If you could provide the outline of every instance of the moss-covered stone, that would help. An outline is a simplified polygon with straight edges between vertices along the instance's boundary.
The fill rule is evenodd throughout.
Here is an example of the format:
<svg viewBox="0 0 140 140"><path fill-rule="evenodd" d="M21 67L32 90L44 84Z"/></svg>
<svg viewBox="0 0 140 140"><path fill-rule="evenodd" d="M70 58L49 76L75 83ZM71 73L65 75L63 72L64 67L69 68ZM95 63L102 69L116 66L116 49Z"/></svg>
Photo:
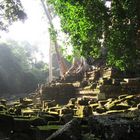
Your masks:
<svg viewBox="0 0 140 140"><path fill-rule="evenodd" d="M46 139L49 140L73 140L71 139L75 140L73 139L78 140L80 140L82 138L81 134L81 130L79 122L75 119L73 120L72 120L66 124L64 126L54 133L48 138Z"/></svg>
<svg viewBox="0 0 140 140"><path fill-rule="evenodd" d="M4 105L0 105L0 111L6 111L7 109Z"/></svg>

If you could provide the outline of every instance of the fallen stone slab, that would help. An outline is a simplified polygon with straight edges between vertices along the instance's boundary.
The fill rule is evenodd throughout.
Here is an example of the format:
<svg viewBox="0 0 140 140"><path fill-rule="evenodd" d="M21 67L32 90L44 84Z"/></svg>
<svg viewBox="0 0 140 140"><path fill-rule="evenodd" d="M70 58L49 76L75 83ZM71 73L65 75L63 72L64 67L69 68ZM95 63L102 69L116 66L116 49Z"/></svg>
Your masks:
<svg viewBox="0 0 140 140"><path fill-rule="evenodd" d="M47 140L81 140L81 129L79 121L76 119L74 119L72 120L64 125L64 126L51 135L51 136L46 139Z"/></svg>

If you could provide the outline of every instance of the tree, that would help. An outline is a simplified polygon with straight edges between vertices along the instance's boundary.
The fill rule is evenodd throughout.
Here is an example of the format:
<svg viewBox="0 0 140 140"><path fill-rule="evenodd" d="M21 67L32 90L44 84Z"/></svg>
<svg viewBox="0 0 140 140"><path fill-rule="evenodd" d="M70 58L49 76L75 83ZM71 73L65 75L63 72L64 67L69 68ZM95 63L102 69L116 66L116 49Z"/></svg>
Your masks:
<svg viewBox="0 0 140 140"><path fill-rule="evenodd" d="M78 1L70 0L48 0L48 1L55 11L59 16L61 20L61 25L64 32L69 35L70 39L75 51L80 51L80 54L86 57L90 55L96 59L102 56L102 47L105 47L107 50L106 59L107 65L114 66L122 70L135 70L137 66L137 63L140 59L140 0L111 0L111 7L106 7L106 0L76 0Z"/></svg>
<svg viewBox="0 0 140 140"><path fill-rule="evenodd" d="M13 54L17 59L19 63L19 64L25 72L29 71L32 67L34 56L33 57L34 52L35 50L36 52L36 48L34 51L34 48L33 47L30 43L26 42L19 43L13 40L7 40L6 43L11 50Z"/></svg>
<svg viewBox="0 0 140 140"><path fill-rule="evenodd" d="M59 0L56 1L52 0L48 1L54 6L55 10L60 17L61 21L61 25L64 32L69 35L72 45L74 46L75 52L77 52L76 50L80 51L81 55L85 55L86 56L90 55L94 55L94 57L99 57L100 53L101 42L100 41L103 37L102 38L103 27L101 27L105 24L104 22L104 18L108 18L108 14L103 14L106 13L107 9L104 4L104 3L98 0L90 1L79 1L67 0L69 1Z"/></svg>
<svg viewBox="0 0 140 140"><path fill-rule="evenodd" d="M13 23L13 22L18 20L22 20L26 19L26 15L21 4L20 0L1 0L0 3L0 30L7 30L8 26Z"/></svg>
<svg viewBox="0 0 140 140"><path fill-rule="evenodd" d="M114 65L122 69L123 70L127 69L131 70L135 70L137 66L137 63L140 59L140 44L138 43L140 38L140 32L139 34L140 24L139 19L140 21L139 12L140 4L139 0L129 0L131 1L124 0L120 1L116 0L113 0L112 2L110 14L111 16L111 25L109 31L108 29L108 34L106 37L106 44L108 48L108 57L107 55L108 62L109 64Z"/></svg>
<svg viewBox="0 0 140 140"><path fill-rule="evenodd" d="M45 62L39 61L34 62L36 63L30 63L30 60L32 60L32 51L28 48L32 48L31 47L28 43L24 43L25 46L26 44L26 48L23 46L21 46L17 43L11 40L9 44L0 43L0 79L1 77L0 86L0 92L3 93L28 93L34 91L37 87L37 85L41 83L45 83L48 75L48 66Z"/></svg>

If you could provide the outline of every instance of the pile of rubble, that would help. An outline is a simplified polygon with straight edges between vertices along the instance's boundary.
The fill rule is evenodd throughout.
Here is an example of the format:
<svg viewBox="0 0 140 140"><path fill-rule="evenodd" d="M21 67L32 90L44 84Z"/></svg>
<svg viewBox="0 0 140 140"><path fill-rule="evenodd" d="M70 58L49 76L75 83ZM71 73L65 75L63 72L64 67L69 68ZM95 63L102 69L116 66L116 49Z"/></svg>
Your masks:
<svg viewBox="0 0 140 140"><path fill-rule="evenodd" d="M80 81L76 80L79 78L69 77L67 80L58 82L57 80L51 83L44 85L37 89L35 93L25 98L21 98L13 102L8 102L2 98L0 101L0 139L6 138L10 140L25 140L46 140L46 138L49 140L65 139L72 140L99 139L99 140L106 139L110 139L114 140L125 139L127 140L132 139L136 139L136 140L140 138L139 134L140 118L139 119L140 111L140 77L131 78L127 78L123 76L120 72L111 68L101 68L96 68L83 74L82 81L80 75ZM71 79L69 82L69 78Z"/></svg>
<svg viewBox="0 0 140 140"><path fill-rule="evenodd" d="M77 78L74 80L67 81L59 80L59 83L57 80L52 83L43 86L43 89L41 86L41 92L38 93L42 96L43 100L55 100L60 104L66 104L70 98L77 97L75 98L82 97L80 98L85 97L96 98L99 100L103 100L105 99L118 97L119 95L128 94L139 94L140 92L140 77L130 78L125 78L123 73L118 70L111 68L102 67L98 68L98 67L90 71L84 73L81 81L76 80Z"/></svg>
<svg viewBox="0 0 140 140"><path fill-rule="evenodd" d="M128 94L139 94L140 92L140 77L132 78L125 78L123 74L119 71L112 68L98 68L93 71L89 72L87 72L86 77L82 80L87 82L84 88L84 89L88 88L91 90L88 90L95 98L95 94L98 100L103 100L105 99L118 97L119 95Z"/></svg>
<svg viewBox="0 0 140 140"><path fill-rule="evenodd" d="M27 137L31 139L36 140L40 137L41 140L45 140L49 136L49 140L53 139L57 139L58 137L62 139L66 134L69 140L73 140L76 136L78 139L82 139L86 137L92 137L88 135L89 133L100 139L113 139L123 138L126 133L129 139L129 134L133 134L131 138L136 138L133 130L138 129L140 121L139 117L140 113L140 95L131 95L125 94L120 96L116 98L111 98L104 100L100 100L88 98L71 98L66 105L58 105L55 101L49 100L45 100L39 104L33 102L33 99L24 98L9 104L6 103L6 100L1 100L0 111L0 131L3 135L17 138L17 134L24 138ZM75 123L69 123L75 117L78 123L75 127ZM117 126L121 130L122 128L122 136L117 132L116 128ZM80 128L77 135L71 131L76 131L78 126ZM74 138L72 139L70 137L70 132ZM35 134L36 138L31 135L33 133ZM50 136L54 132L58 130L59 131ZM113 119L108 116L114 116ZM61 125L62 129L59 130ZM127 133L127 130L131 132ZM136 131L137 133L140 131ZM109 134L112 133L112 135Z"/></svg>

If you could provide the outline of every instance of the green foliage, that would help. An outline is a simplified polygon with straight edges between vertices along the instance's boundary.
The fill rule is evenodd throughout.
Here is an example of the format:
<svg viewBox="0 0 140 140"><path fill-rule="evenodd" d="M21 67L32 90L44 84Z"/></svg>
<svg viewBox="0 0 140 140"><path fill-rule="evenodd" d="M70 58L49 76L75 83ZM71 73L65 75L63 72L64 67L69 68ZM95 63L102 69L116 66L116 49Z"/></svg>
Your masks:
<svg viewBox="0 0 140 140"><path fill-rule="evenodd" d="M46 63L42 61L39 61L37 62L33 65L31 71L30 69L31 72L36 78L39 84L40 83L45 83L48 76L48 64L46 64Z"/></svg>
<svg viewBox="0 0 140 140"><path fill-rule="evenodd" d="M7 42L6 43L11 50L13 54L17 59L18 62L22 69L26 72L30 70L31 68L32 70L32 66L36 61L36 57L35 59L34 53L38 52L37 51L36 48L31 45L30 43L26 42L19 43L15 41L11 40L10 40Z"/></svg>
<svg viewBox="0 0 140 140"><path fill-rule="evenodd" d="M50 37L53 42L55 42L57 37L57 33L52 24L51 27L49 29Z"/></svg>
<svg viewBox="0 0 140 140"><path fill-rule="evenodd" d="M103 12L106 11L106 7L104 6L103 2L96 0L94 2L88 1L77 1L75 2L71 0L66 1L62 0L50 0L49 2L54 5L54 7L56 11L60 17L61 18L61 22L62 28L65 33L69 34L71 41L71 42L74 47L74 49L77 49L80 53L80 54L85 56L92 55L97 58L100 56L100 50L101 44L100 39L102 39L102 34L103 18L105 18L105 15L103 15ZM99 19L97 21L97 17L96 17L97 15Z"/></svg>
<svg viewBox="0 0 140 140"><path fill-rule="evenodd" d="M36 52L33 48L29 43L22 43L22 45L19 44L13 41L10 42L6 44L0 44L0 80L1 78L0 85L0 93L17 93L30 92L36 89L37 85L37 84L45 82L48 75L48 66L45 62L39 61L34 61L35 57L34 55L34 51Z"/></svg>
<svg viewBox="0 0 140 140"><path fill-rule="evenodd" d="M73 58L73 56L71 55L67 55L66 58L69 62L72 62Z"/></svg>
<svg viewBox="0 0 140 140"><path fill-rule="evenodd" d="M138 23L137 4L137 0L131 0L129 1L123 0L118 2L114 1L112 3L111 13L112 15L112 21L110 29L107 37L106 38L106 42L108 50L108 62L110 65L114 65L118 67L122 70L124 70L128 68L131 69L135 69L137 63L136 63L139 57L139 54L137 46L137 33L140 26Z"/></svg>
<svg viewBox="0 0 140 140"><path fill-rule="evenodd" d="M140 48L139 50L140 42L140 9L140 4L139 0L112 0L110 9L107 7L105 1L101 0L76 0L78 1L70 0L48 0L48 3L53 6L55 11L61 19L61 23L62 29L65 33L69 35L71 43L74 48L74 50L78 50L80 55L82 55L86 57L91 56L98 58L102 56L102 51L101 49L103 45L107 50L106 58L108 65L117 67L122 70L131 69L131 70L136 68L137 62L140 58Z"/></svg>
<svg viewBox="0 0 140 140"><path fill-rule="evenodd" d="M0 19L1 17L0 22L0 29L2 30L6 30L9 25L13 23L13 22L18 20L22 20L26 19L27 16L26 15L23 10L23 8L21 4L20 0L4 0L0 1L0 17L1 15Z"/></svg>

